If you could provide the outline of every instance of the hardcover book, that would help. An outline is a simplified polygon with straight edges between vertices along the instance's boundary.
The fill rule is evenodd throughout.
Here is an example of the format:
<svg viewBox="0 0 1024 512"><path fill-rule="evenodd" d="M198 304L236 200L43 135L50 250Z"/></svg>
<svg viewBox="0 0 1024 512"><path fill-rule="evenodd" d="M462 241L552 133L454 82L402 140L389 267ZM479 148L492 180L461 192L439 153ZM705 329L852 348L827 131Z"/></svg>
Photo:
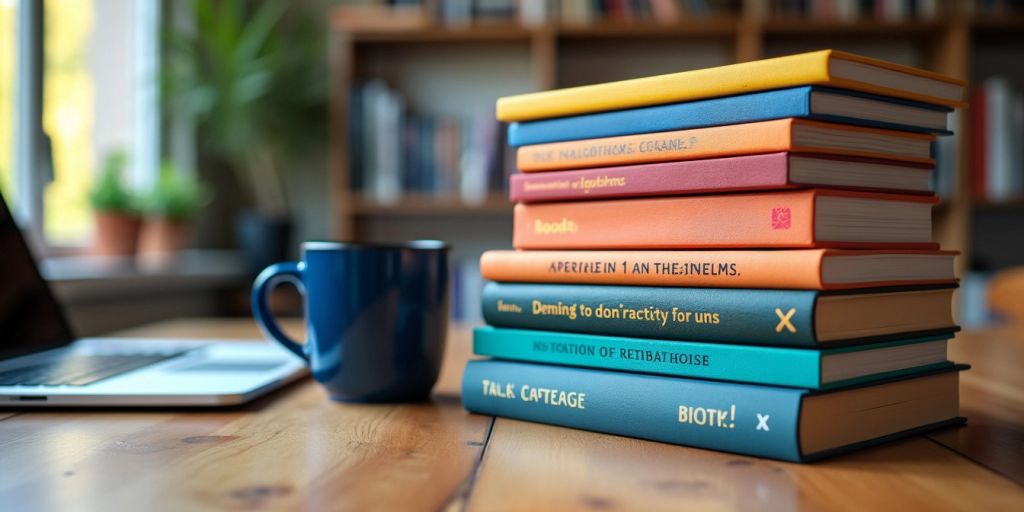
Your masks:
<svg viewBox="0 0 1024 512"><path fill-rule="evenodd" d="M952 365L947 359L947 335L824 350L676 341L483 327L474 330L473 346L474 354L510 360L686 377L814 389L824 389L845 386L931 370Z"/></svg>
<svg viewBox="0 0 1024 512"><path fill-rule="evenodd" d="M510 147L551 142L566 141L744 123L794 117L903 130L949 134L947 127L948 114L952 108L844 90L808 86L664 105L516 123L509 125L508 140Z"/></svg>
<svg viewBox="0 0 1024 512"><path fill-rule="evenodd" d="M644 251L520 251L494 250L485 252L480 259L480 269L484 278L493 281L547 283L690 287L791 289L825 290L932 284L956 284L954 261L958 253L951 251L901 251L804 249L800 250Z"/></svg>
<svg viewBox="0 0 1024 512"><path fill-rule="evenodd" d="M921 196L877 194L818 189L792 191L555 203L517 204L514 210L514 247L522 249L636 249L735 248L808 248L819 247L852 248L935 249L939 246L932 241L931 210L938 198Z"/></svg>
<svg viewBox="0 0 1024 512"><path fill-rule="evenodd" d="M823 85L919 101L951 107L962 106L966 82L947 76L910 67L833 50L822 50L813 52L664 75L540 92L500 98L496 105L498 119L507 122L532 120L695 100L807 85Z"/></svg>
<svg viewBox="0 0 1024 512"><path fill-rule="evenodd" d="M827 292L804 290L733 289L506 283L492 283L485 285L482 302L484 318L488 324L498 327L662 339L802 347L832 346L953 332L956 328L952 315L952 287L933 287Z"/></svg>
<svg viewBox="0 0 1024 512"><path fill-rule="evenodd" d="M804 152L906 161L934 165L930 155L931 144L935 139L934 135L830 123L794 118L703 128L521 146L517 151L518 170L529 172L700 159L777 152Z"/></svg>
<svg viewBox="0 0 1024 512"><path fill-rule="evenodd" d="M957 367L904 379L887 381L868 386L818 392L796 389L503 361L469 361L463 376L462 399L464 407L472 412L735 453L801 462L824 458L850 450L966 421L959 416Z"/></svg>
<svg viewBox="0 0 1024 512"><path fill-rule="evenodd" d="M932 193L933 166L885 160L781 152L766 154L586 169L512 174L510 178L509 196L513 202L545 202L696 194L714 192L777 190L811 186L909 193Z"/></svg>

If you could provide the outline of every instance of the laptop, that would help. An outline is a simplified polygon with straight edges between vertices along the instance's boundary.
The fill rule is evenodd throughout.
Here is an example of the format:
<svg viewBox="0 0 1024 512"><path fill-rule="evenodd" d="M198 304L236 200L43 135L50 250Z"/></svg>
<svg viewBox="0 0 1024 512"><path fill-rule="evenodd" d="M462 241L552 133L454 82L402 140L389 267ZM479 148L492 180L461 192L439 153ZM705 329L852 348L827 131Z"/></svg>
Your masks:
<svg viewBox="0 0 1024 512"><path fill-rule="evenodd" d="M4 201L0 195L0 408L119 406L146 407L177 406L220 406L244 403L299 378L308 372L301 359L275 344L262 340L202 340L91 338L76 339L59 303L42 277L23 237Z"/></svg>

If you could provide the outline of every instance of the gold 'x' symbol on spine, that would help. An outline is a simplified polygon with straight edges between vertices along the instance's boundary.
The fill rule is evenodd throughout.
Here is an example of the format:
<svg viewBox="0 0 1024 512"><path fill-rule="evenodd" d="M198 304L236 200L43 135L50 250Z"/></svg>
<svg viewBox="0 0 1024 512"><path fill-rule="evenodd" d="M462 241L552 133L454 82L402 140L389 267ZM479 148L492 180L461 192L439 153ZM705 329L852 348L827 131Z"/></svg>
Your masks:
<svg viewBox="0 0 1024 512"><path fill-rule="evenodd" d="M791 319L796 312L796 308L791 308L785 313L779 308L775 308L775 314L779 317L780 321L775 328L775 332L780 333L784 328L792 333L796 333L798 329L791 323Z"/></svg>

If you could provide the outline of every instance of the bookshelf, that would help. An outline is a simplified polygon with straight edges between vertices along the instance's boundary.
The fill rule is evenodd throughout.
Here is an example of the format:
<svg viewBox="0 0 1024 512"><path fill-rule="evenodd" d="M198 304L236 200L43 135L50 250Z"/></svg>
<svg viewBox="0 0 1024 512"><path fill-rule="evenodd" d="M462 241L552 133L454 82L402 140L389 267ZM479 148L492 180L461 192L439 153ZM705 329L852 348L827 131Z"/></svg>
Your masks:
<svg viewBox="0 0 1024 512"><path fill-rule="evenodd" d="M503 95L746 61L828 47L852 51L921 67L969 80L978 78L972 71L972 48L977 40L1024 44L1024 16L980 17L953 14L926 20L833 22L791 17L758 16L748 0L738 13L664 24L647 22L599 22L587 25L554 25L527 27L511 24L486 24L450 27L429 24L400 28L346 27L336 19L331 19L331 180L332 228L335 236L342 239L367 239L384 232L379 223L426 225L432 218L434 226L408 235L449 239L462 235L474 240L462 257L472 258L480 248L509 246L508 236L512 205L494 193L477 205L465 205L454 199L412 195L391 206L379 204L350 190L351 172L348 161L347 102L352 83L371 77L403 82L397 61L411 62L402 53L430 54L441 74L462 66L468 75L480 57L467 58L469 49L486 54L489 68L449 93L455 97L472 90L492 93L479 105ZM972 212L974 208L1019 208L1023 203L974 205L968 191L969 137L961 137L955 194L935 209L935 235L945 248L963 251L959 264L962 276L967 267ZM517 70L514 78L488 78L496 66L506 65ZM959 133L966 134L968 116L960 115ZM464 224L472 222L478 231L465 232ZM479 226L492 222L496 229ZM418 74L416 80L430 81Z"/></svg>

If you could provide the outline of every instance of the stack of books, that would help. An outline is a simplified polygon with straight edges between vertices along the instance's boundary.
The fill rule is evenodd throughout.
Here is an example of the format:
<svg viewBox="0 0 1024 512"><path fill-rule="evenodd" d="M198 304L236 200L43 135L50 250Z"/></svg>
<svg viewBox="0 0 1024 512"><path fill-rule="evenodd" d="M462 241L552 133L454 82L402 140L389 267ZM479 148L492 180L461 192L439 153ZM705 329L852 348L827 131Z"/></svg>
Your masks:
<svg viewBox="0 0 1024 512"><path fill-rule="evenodd" d="M489 251L482 256L481 273L489 280L481 300L487 325L474 332L474 353L493 358L468 362L464 375L462 400L469 411L784 460L805 461L963 421L958 412L958 366L947 360L947 345L957 328L952 317L955 252L942 252L932 238L931 209L937 200L930 186L930 147L937 134L947 134L949 111L961 104L965 83L945 76L836 51L827 50L724 67L503 98L497 103L498 118L511 123L508 142L518 148L518 173L511 178L515 251Z"/></svg>

